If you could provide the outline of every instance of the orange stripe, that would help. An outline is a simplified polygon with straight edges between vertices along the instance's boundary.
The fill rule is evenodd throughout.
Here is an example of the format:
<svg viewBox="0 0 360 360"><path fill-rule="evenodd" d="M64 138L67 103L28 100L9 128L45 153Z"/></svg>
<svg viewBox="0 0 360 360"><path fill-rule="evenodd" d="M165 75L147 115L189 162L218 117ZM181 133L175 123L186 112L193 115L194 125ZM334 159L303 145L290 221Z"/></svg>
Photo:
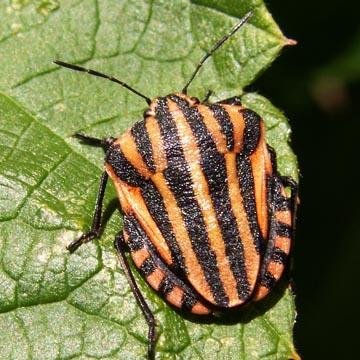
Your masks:
<svg viewBox="0 0 360 360"><path fill-rule="evenodd" d="M256 301L257 301L263 298L268 294L270 290L264 286L260 285L257 289L255 294L254 295L253 300Z"/></svg>
<svg viewBox="0 0 360 360"><path fill-rule="evenodd" d="M142 248L138 250L130 253L136 266L139 268L143 263L149 256L149 253L147 249L146 248Z"/></svg>
<svg viewBox="0 0 360 360"><path fill-rule="evenodd" d="M236 160L236 153L227 153L225 156L228 179L229 193L233 212L236 219L238 229L244 250L244 260L248 279L251 290L254 289L258 275L260 263L260 257L256 250L254 243L254 239L250 228L244 205L240 187L237 175Z"/></svg>
<svg viewBox="0 0 360 360"><path fill-rule="evenodd" d="M172 256L167 244L158 227L148 211L145 203L139 189L138 189L136 196L132 196L130 202L134 210L134 214L138 219L141 225L147 234L153 244L157 250L160 256L168 265L172 265Z"/></svg>
<svg viewBox="0 0 360 360"><path fill-rule="evenodd" d="M128 191L130 192L131 191L129 186L128 186L117 177L113 169L109 164L105 164L105 169L109 176L112 180L119 199L120 203L121 210L126 214L128 214L132 212L132 208L129 202L128 203L128 198L132 198L129 196L125 197L125 188L128 187Z"/></svg>
<svg viewBox="0 0 360 360"><path fill-rule="evenodd" d="M198 302L192 307L191 311L193 314L202 315L210 314L211 312L212 311L200 302Z"/></svg>
<svg viewBox="0 0 360 360"><path fill-rule="evenodd" d="M240 301L237 291L236 283L226 252L224 242L219 224L218 223L216 213L214 209L210 195L210 191L205 177L200 165L201 159L200 153L190 126L185 119L183 114L174 102L168 100L169 111L171 112L178 131L181 144L183 149L186 162L187 162L194 187L194 192L196 200L201 210L204 220L211 249L215 254L221 281L223 285L226 294L229 298L229 306L236 306ZM202 293L201 289L195 288L200 293Z"/></svg>
<svg viewBox="0 0 360 360"><path fill-rule="evenodd" d="M176 286L175 286L170 293L168 293L166 297L167 301L168 301L173 304L179 308L181 308L182 304L182 300L184 292L180 287Z"/></svg>
<svg viewBox="0 0 360 360"><path fill-rule="evenodd" d="M159 267L156 267L154 271L150 275L145 278L147 282L153 289L158 290L162 281L166 275ZM146 248L143 248L136 251L131 252L132 259L137 267L139 268L143 263L150 255ZM183 290L179 287L175 287L172 292L167 296L167 300L174 305L180 308L182 304ZM210 313L210 310L204 305L199 301L192 307L191 312L199 315L205 315ZM124 232L124 236L127 240L128 236L129 235Z"/></svg>
<svg viewBox="0 0 360 360"><path fill-rule="evenodd" d="M274 280L279 280L284 270L284 265L273 261L271 261L267 264L266 271L267 271L276 279ZM254 301L257 301L263 298L269 293L271 289L269 289L264 286L260 285L256 290L256 291L253 298Z"/></svg>
<svg viewBox="0 0 360 360"><path fill-rule="evenodd" d="M150 140L152 147L153 156L155 165L158 172L162 171L166 168L167 164L166 155L164 151L164 147L159 126L157 122L154 117L148 117L145 124Z"/></svg>
<svg viewBox="0 0 360 360"><path fill-rule="evenodd" d="M165 276L164 272L159 268L157 267L150 275L146 277L146 281L150 284L153 289L158 290L161 282Z"/></svg>
<svg viewBox="0 0 360 360"><path fill-rule="evenodd" d="M180 210L176 204L176 200L173 194L167 184L162 173L156 173L152 179L162 197L176 238L180 249L183 255L186 268L188 272L188 278L191 284L197 289L201 289L201 293L209 302L215 302L208 284L205 279L204 273L198 261L195 253L192 248L191 241L188 235Z"/></svg>
<svg viewBox="0 0 360 360"><path fill-rule="evenodd" d="M284 269L284 265L273 261L270 261L268 265L267 266L267 271L269 271L274 277L277 281L281 276L282 274Z"/></svg>
<svg viewBox="0 0 360 360"><path fill-rule="evenodd" d="M293 225L292 224L292 216L290 211L288 210L284 210L282 211L276 211L275 216L276 220L285 224L289 226Z"/></svg>
<svg viewBox="0 0 360 360"><path fill-rule="evenodd" d="M287 254L289 254L291 246L291 239L286 237L276 236L274 240L274 246L277 247L283 251Z"/></svg>
<svg viewBox="0 0 360 360"><path fill-rule="evenodd" d="M226 138L224 134L221 129L221 127L218 122L215 118L212 111L210 110L208 106L200 104L197 108L203 117L204 121L204 123L211 134L214 141L216 145L217 149L220 153L224 154L228 152L227 147Z"/></svg>
<svg viewBox="0 0 360 360"><path fill-rule="evenodd" d="M142 196L140 188L129 186L118 178L113 172L110 166L106 165L106 169L109 175L112 179L119 199L122 211L126 214L133 214L137 218L150 240L152 242L160 256L168 265L172 265L172 256L169 248L157 225L156 224L148 211Z"/></svg>
<svg viewBox="0 0 360 360"><path fill-rule="evenodd" d="M258 145L256 149L252 154L250 158L254 181L255 198L258 221L262 234L265 239L268 237L268 215L267 192L266 175L265 170L267 165L267 161L268 153L264 136L264 126L261 122L261 133Z"/></svg>
<svg viewBox="0 0 360 360"><path fill-rule="evenodd" d="M144 161L141 155L138 151L134 139L129 130L123 134L120 138L115 141L116 144L119 144L122 151L127 160L133 165L142 176L146 178L150 178L152 174L149 170Z"/></svg>
<svg viewBox="0 0 360 360"><path fill-rule="evenodd" d="M129 237L128 233L124 230L123 229L123 234L125 242L128 242Z"/></svg>
<svg viewBox="0 0 360 360"><path fill-rule="evenodd" d="M234 146L233 151L237 153L238 153L242 150L243 144L243 139L245 127L245 124L244 119L240 111L241 107L222 104L222 105L227 112L228 112L231 123L232 121L233 129Z"/></svg>

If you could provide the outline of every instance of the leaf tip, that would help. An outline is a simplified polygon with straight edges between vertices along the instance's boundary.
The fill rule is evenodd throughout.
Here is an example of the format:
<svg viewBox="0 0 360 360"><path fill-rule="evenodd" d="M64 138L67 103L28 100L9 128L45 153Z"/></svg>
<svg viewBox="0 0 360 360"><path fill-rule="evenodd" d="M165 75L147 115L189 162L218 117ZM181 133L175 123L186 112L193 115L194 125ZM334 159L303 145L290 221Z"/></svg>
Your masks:
<svg viewBox="0 0 360 360"><path fill-rule="evenodd" d="M293 46L297 45L298 41L297 43L297 40L289 38L285 38L285 45L288 46Z"/></svg>

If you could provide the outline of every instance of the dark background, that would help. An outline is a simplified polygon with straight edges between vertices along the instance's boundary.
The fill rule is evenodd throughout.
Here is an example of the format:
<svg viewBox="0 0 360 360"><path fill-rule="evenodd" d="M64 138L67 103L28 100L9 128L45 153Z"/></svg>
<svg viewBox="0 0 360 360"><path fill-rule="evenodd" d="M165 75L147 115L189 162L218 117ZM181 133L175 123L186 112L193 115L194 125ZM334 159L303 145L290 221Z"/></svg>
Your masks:
<svg viewBox="0 0 360 360"><path fill-rule="evenodd" d="M256 82L250 90L259 91L285 112L292 126L292 146L298 157L301 171L300 188L301 204L298 215L298 228L294 253L294 264L293 275L297 297L298 318L295 328L295 344L303 359L347 359L360 358L358 348L360 331L359 326L358 300L360 275L359 265L360 249L359 167L360 101L360 38L359 1L339 1L317 0L312 2L276 1L268 2L269 9L287 37L296 39L299 45L286 48L278 59ZM357 59L349 55L356 46L358 50Z"/></svg>

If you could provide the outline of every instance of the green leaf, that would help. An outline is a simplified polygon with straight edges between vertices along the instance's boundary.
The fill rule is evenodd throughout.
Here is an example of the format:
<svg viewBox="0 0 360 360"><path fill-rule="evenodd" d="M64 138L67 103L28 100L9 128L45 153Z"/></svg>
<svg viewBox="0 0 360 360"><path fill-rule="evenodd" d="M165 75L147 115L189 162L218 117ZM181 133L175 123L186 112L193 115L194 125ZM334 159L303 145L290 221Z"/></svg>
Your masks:
<svg viewBox="0 0 360 360"><path fill-rule="evenodd" d="M150 97L181 90L202 55L248 11L252 10L254 14L250 22L212 57L189 88L189 94L203 97L210 88L214 93L213 100L239 94L271 63L288 40L284 37L260 0L246 1L98 1L14 0L0 3L0 91L0 271L0 358L5 359L138 359L146 357L147 327L117 261L112 243L114 235L121 229L121 218L117 211L111 216L101 239L82 247L71 256L64 247L89 228L103 160L102 151L78 144L70 135L78 130L97 137L118 136L135 121L141 119L145 106L143 100L110 82L62 69L51 62L56 59L84 65L117 76ZM292 329L295 317L294 298L284 284L264 301L250 306L231 319L226 318L204 321L175 312L150 290L136 272L136 278L158 320L159 339L157 345L157 358L162 359L298 359L292 340ZM243 102L264 117L268 128L268 140L278 153L279 169L282 174L297 177L296 160L288 145L290 131L285 117L264 98L256 94L244 94ZM110 185L104 206L112 206L115 193Z"/></svg>

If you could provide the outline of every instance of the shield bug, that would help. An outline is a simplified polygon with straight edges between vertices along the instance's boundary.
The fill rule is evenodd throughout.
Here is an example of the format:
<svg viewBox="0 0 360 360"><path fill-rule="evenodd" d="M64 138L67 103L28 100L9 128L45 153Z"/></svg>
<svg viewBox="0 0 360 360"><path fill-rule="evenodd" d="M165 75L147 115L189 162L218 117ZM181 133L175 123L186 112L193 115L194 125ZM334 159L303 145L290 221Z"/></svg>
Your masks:
<svg viewBox="0 0 360 360"><path fill-rule="evenodd" d="M242 106L237 97L210 104L207 99L202 102L187 95L187 89L206 60L251 17L249 12L230 32L218 41L199 63L191 77L181 92L151 99L116 78L72 64L56 61L58 65L107 79L117 83L144 99L148 105L143 118L118 138L97 139L77 133L76 137L86 144L102 147L106 154L103 174L101 178L91 229L69 245L68 249L73 252L81 245L98 237L100 233L103 201L107 181L110 176L115 186L124 218L123 230L114 239L119 259L132 291L148 323L148 357L154 358L156 337L154 317L135 281L125 253L130 251L133 262L148 284L164 299L176 308L198 315L206 315L238 307L266 296L282 275L293 239L298 184L290 178L281 176L277 171L275 151L266 143L264 122L257 113Z"/></svg>

